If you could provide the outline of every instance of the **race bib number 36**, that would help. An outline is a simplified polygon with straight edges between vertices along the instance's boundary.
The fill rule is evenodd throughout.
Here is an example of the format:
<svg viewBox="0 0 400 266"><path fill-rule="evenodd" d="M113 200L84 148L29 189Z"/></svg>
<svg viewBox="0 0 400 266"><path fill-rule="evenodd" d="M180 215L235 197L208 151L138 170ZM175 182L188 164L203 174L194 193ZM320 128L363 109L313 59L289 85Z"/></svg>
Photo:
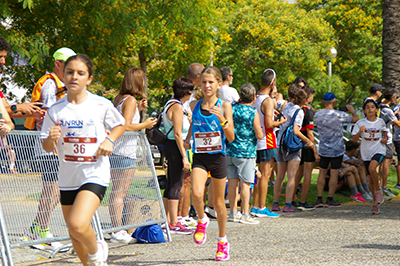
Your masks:
<svg viewBox="0 0 400 266"><path fill-rule="evenodd" d="M220 151L222 150L222 140L220 132L196 132L198 133L194 133L195 141L195 148L196 146L195 152L198 153L206 153Z"/></svg>
<svg viewBox="0 0 400 266"><path fill-rule="evenodd" d="M64 160L65 162L88 163L92 163L97 161L95 156L97 152L99 146L97 143L97 138L89 137L64 137Z"/></svg>

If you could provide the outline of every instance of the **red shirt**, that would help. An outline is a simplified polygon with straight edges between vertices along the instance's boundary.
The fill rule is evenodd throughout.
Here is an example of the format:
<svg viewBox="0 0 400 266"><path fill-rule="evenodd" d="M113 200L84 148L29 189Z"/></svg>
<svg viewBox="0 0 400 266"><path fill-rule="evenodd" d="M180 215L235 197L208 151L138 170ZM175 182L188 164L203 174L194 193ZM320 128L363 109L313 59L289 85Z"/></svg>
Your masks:
<svg viewBox="0 0 400 266"><path fill-rule="evenodd" d="M0 90L0 98L5 98L2 92Z"/></svg>

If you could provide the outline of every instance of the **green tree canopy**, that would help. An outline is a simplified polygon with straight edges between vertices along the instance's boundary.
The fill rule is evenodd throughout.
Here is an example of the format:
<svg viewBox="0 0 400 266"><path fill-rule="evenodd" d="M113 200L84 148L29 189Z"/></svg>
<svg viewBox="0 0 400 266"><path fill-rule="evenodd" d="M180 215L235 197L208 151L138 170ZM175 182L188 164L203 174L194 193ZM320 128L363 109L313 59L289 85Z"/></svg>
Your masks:
<svg viewBox="0 0 400 266"><path fill-rule="evenodd" d="M76 0L57 0L35 1L33 5L31 0L5 0L0 6L1 21L0 30L0 35L5 36L12 46L13 52L29 60L30 64L23 66L15 66L10 60L6 63L13 66L8 69L15 82L32 90L33 86L38 79L46 70L51 71L53 67L53 61L51 57L55 50L64 46L72 48L76 53L86 53L93 61L96 67L95 80L102 85L97 87L100 94L108 94L119 89L123 75L127 69L134 66L141 67L148 75L150 88L149 92L158 103L159 99L162 105L164 95L170 96L169 86L174 79L185 74L187 66L191 63L197 61L204 64L208 61L214 38L213 28L219 25L219 14L214 7L214 1L206 0L182 1L155 1L151 0L137 1L103 0L80 1Z"/></svg>
<svg viewBox="0 0 400 266"><path fill-rule="evenodd" d="M341 92L338 91L341 104L354 102L360 106L363 100L369 93L370 84L382 82L382 8L382 1L376 0L332 0L328 1L324 0L297 0L297 6L316 16L325 20L334 28L338 41L336 48L338 52L337 57L333 65L333 73L342 79ZM318 79L310 80L317 85Z"/></svg>
<svg viewBox="0 0 400 266"><path fill-rule="evenodd" d="M266 68L273 68L277 73L278 84L281 89L286 90L291 82L298 76L309 78L315 76L326 76L326 63L324 59L327 49L335 44L335 38L333 29L326 21L310 12L297 8L292 4L276 0L266 1L240 0L233 4L225 6L224 14L231 14L224 17L229 25L229 32L230 36L220 41L220 45L217 49L218 64L230 66L234 70L235 76L235 84L238 88L247 81L260 85L261 75ZM318 86L314 89L318 90Z"/></svg>

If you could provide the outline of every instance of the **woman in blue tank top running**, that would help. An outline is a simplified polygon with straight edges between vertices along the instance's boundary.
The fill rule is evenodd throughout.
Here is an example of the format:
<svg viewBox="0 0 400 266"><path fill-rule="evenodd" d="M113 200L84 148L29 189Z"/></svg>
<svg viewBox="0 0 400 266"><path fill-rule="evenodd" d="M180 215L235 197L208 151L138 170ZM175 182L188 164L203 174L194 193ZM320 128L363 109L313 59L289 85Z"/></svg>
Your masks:
<svg viewBox="0 0 400 266"><path fill-rule="evenodd" d="M222 77L219 69L209 66L202 71L200 77L200 90L203 98L196 102L191 102L191 107L193 112L191 129L193 141L192 188L192 201L199 218L197 227L194 236L195 243L200 244L204 244L206 240L206 229L209 223L209 219L204 212L204 204L203 200L204 192L204 185L207 179L207 172L211 172L214 194L214 206L217 212L219 232L218 244L216 257L216 261L229 260L229 244L227 240L226 233L227 212L224 200L227 172L225 140L232 142L234 139L234 131L231 104L223 101L218 98L218 91L222 85Z"/></svg>

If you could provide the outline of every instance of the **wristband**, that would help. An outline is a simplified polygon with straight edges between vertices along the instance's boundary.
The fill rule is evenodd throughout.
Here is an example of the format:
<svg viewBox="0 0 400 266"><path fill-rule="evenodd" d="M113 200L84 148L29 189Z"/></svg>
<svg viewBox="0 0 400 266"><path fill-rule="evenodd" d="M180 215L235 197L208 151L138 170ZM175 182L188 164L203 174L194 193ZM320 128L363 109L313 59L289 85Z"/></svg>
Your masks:
<svg viewBox="0 0 400 266"><path fill-rule="evenodd" d="M115 142L110 138L107 136L106 137L107 141L108 139L115 147Z"/></svg>
<svg viewBox="0 0 400 266"><path fill-rule="evenodd" d="M228 120L224 120L226 121L220 123L220 124L223 128L228 122Z"/></svg>
<svg viewBox="0 0 400 266"><path fill-rule="evenodd" d="M226 126L222 126L223 131L224 130L228 128L228 125L224 125Z"/></svg>

